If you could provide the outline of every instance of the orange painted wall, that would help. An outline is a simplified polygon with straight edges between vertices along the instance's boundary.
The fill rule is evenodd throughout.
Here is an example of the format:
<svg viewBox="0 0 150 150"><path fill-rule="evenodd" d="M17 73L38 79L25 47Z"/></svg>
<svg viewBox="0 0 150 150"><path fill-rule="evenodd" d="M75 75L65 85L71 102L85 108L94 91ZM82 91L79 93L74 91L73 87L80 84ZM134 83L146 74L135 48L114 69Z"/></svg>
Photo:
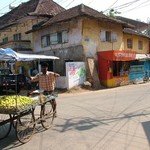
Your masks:
<svg viewBox="0 0 150 150"><path fill-rule="evenodd" d="M101 55L100 54L99 52L98 54L98 66L99 76L100 80L105 80L113 78L112 77L112 61L110 61Z"/></svg>

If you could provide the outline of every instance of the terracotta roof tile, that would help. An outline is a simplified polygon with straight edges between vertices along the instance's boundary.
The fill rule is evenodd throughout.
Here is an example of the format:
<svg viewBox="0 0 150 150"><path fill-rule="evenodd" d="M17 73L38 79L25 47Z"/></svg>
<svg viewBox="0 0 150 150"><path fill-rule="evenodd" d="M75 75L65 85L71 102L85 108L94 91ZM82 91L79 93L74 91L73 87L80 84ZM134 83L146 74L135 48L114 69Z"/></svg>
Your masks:
<svg viewBox="0 0 150 150"><path fill-rule="evenodd" d="M60 12L66 10L51 0L31 0L25 3L23 3L6 14L1 17L0 18L0 29L4 28L2 27L7 27L7 26L12 24L17 23L18 20L28 15L46 15L53 16Z"/></svg>
<svg viewBox="0 0 150 150"><path fill-rule="evenodd" d="M0 28L4 26L13 23L11 22L15 22L19 19L25 16L30 12L34 12L37 6L39 0L31 0L31 1L24 3L15 8L6 14L1 17L0 18Z"/></svg>
<svg viewBox="0 0 150 150"><path fill-rule="evenodd" d="M148 38L150 38L149 36L135 30L128 28L124 28L123 32L129 34L140 36Z"/></svg>
<svg viewBox="0 0 150 150"><path fill-rule="evenodd" d="M126 25L128 24L124 22L116 19L113 19L107 16L102 13L97 11L97 10L91 8L83 4L77 6L64 11L58 14L52 18L47 22L43 25L46 26L47 26L51 24L63 21L69 20L76 17L82 16L86 16L94 18L99 20L112 22L117 23L119 23L129 27L129 25Z"/></svg>
<svg viewBox="0 0 150 150"><path fill-rule="evenodd" d="M120 16L117 16L116 18L127 23L129 23L133 25L134 25L134 29L144 29L148 27L148 24L147 23L136 20L131 19Z"/></svg>
<svg viewBox="0 0 150 150"><path fill-rule="evenodd" d="M46 15L46 14L49 15L55 16L57 14L65 10L65 9L53 1L51 0L40 0L40 1L37 8L36 8L35 12L31 13L31 14Z"/></svg>

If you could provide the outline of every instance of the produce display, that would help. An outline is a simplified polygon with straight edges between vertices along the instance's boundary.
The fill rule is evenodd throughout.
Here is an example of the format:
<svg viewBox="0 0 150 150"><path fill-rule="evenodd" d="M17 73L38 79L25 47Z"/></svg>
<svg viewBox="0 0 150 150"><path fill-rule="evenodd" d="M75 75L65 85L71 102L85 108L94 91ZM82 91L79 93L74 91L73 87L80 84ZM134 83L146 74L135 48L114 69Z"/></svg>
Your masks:
<svg viewBox="0 0 150 150"><path fill-rule="evenodd" d="M21 112L37 105L39 105L46 102L48 100L54 99L56 95L48 95L46 96L42 94L34 94L32 95L28 97L29 96L14 95L10 95L0 96L0 113L5 114L13 114Z"/></svg>
<svg viewBox="0 0 150 150"><path fill-rule="evenodd" d="M33 102L32 98L25 96L17 95L14 95L10 96L1 96L0 99L0 113L11 113L20 111L25 109L34 104L35 104L35 101Z"/></svg>

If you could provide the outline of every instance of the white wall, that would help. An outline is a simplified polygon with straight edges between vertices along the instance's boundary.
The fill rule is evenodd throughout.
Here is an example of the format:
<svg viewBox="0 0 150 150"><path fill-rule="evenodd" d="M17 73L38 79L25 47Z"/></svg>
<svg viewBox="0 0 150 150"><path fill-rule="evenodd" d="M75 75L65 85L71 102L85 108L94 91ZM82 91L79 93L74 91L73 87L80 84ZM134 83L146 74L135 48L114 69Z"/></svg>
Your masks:
<svg viewBox="0 0 150 150"><path fill-rule="evenodd" d="M66 73L67 85L68 89L69 89L76 86L83 84L86 80L85 64L84 62L67 62L66 65Z"/></svg>
<svg viewBox="0 0 150 150"><path fill-rule="evenodd" d="M76 86L83 84L86 80L85 64L84 62L67 62L66 65L66 76L62 76L58 77L58 80L57 78L55 86L56 88L65 89L70 89Z"/></svg>

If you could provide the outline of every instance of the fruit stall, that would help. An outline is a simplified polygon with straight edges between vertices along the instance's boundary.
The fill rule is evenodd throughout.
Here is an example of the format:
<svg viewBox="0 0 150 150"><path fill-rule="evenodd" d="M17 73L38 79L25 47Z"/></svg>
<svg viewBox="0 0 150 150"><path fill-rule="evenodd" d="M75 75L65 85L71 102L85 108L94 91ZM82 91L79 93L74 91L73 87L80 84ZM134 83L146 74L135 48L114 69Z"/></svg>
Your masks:
<svg viewBox="0 0 150 150"><path fill-rule="evenodd" d="M34 129L35 129L37 123L42 123L40 124L44 127L42 128L48 129L52 126L55 115L55 111L53 101L57 96L56 92L45 96L42 90L35 90L32 95L28 96L20 95L16 94L8 95L4 95L0 96L0 140L1 140L7 137L11 131L12 126L15 130L16 136L18 140L22 143L25 143L29 141L34 133ZM3 60L8 61L14 59L12 60L19 61L29 61L37 59L50 59L55 60L53 59L58 59L58 57L52 56L39 55L31 54L23 54L12 51L14 50L8 49L1 49L0 47L0 60ZM34 111L37 106L40 106L40 113L38 118L35 117Z"/></svg>

